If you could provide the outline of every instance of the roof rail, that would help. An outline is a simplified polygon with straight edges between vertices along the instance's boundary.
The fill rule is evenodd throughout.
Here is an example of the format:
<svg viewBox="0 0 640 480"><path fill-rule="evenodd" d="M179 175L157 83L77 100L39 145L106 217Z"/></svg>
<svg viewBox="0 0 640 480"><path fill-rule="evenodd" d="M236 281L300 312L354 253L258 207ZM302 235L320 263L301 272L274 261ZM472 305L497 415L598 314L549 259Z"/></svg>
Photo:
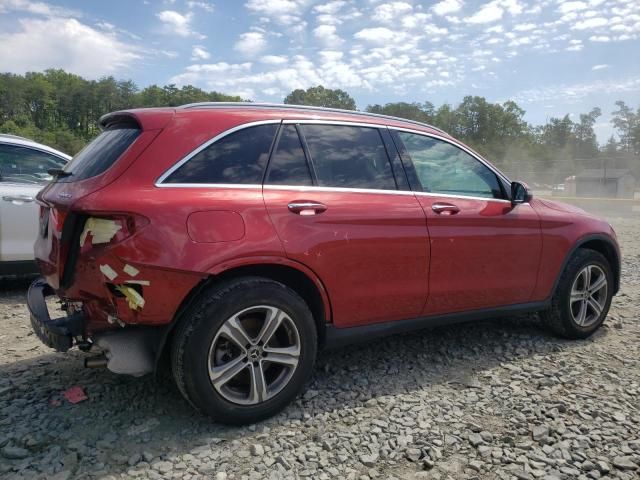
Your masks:
<svg viewBox="0 0 640 480"><path fill-rule="evenodd" d="M351 110L325 107L301 105L270 103L236 102L197 102L183 105L177 108L191 109L189 108L225 108L242 107L283 109L300 110L319 111L348 114L399 121L430 128L439 132L446 134L444 130L429 124L399 117L381 114Z"/></svg>
<svg viewBox="0 0 640 480"><path fill-rule="evenodd" d="M12 134L10 134L0 133L0 137L4 137L4 138L21 140L30 141L34 141L28 138Z"/></svg>

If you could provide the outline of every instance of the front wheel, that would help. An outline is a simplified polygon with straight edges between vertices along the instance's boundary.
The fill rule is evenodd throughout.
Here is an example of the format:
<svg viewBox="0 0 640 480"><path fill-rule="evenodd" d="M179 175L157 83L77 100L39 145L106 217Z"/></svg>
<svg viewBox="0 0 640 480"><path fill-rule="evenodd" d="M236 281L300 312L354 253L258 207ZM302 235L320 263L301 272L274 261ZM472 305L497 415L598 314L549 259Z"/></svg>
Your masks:
<svg viewBox="0 0 640 480"><path fill-rule="evenodd" d="M312 371L317 349L317 333L311 312L305 302L295 292L284 285L268 279L247 277L214 287L205 293L178 326L172 348L172 369L179 388L183 394L196 408L223 423L236 424L252 423L268 417L283 409L300 392Z"/></svg>
<svg viewBox="0 0 640 480"><path fill-rule="evenodd" d="M587 249L579 249L569 261L561 277L549 310L542 313L542 318L552 331L562 337L574 339L586 338L595 332L603 323L609 310L613 293L613 276L610 265L606 258L598 252Z"/></svg>

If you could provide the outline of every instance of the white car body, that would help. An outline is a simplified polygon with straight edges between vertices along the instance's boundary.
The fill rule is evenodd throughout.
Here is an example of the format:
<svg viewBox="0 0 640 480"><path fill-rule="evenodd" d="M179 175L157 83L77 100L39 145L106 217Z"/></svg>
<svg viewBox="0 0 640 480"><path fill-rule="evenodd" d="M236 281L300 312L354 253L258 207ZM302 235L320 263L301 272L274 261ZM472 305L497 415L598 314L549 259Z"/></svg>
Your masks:
<svg viewBox="0 0 640 480"><path fill-rule="evenodd" d="M27 273L34 269L33 245L37 235L39 222L39 208L35 198L37 194L51 178L46 171L52 168L61 168L72 158L66 154L49 147L21 137L0 134L0 274L10 274Z"/></svg>

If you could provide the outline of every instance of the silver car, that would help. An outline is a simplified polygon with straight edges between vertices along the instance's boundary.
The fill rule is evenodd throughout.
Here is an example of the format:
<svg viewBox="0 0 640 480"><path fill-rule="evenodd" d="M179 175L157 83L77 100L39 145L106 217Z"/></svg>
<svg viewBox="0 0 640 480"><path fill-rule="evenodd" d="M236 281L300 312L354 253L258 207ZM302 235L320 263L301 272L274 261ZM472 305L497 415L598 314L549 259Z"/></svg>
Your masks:
<svg viewBox="0 0 640 480"><path fill-rule="evenodd" d="M45 145L40 144L28 139L12 135L0 134L0 275L22 274L36 272L33 250L33 244L37 235L39 210L36 200L37 193L52 177L48 171L62 168L72 157Z"/></svg>

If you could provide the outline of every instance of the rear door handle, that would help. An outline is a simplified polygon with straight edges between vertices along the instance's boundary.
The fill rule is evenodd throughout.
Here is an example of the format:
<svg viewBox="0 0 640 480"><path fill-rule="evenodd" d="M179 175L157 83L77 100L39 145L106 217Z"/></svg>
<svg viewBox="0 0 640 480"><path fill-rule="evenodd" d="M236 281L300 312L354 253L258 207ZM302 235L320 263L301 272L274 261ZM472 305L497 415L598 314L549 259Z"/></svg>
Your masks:
<svg viewBox="0 0 640 480"><path fill-rule="evenodd" d="M432 209L436 214L451 215L457 214L461 209L457 206L452 204L446 203L435 203L432 205Z"/></svg>
<svg viewBox="0 0 640 480"><path fill-rule="evenodd" d="M15 204L30 203L34 201L34 197L27 195L17 195L13 196L9 195L10 196L3 196L2 198L4 201L11 202Z"/></svg>
<svg viewBox="0 0 640 480"><path fill-rule="evenodd" d="M288 204L288 208L290 212L300 215L306 216L307 215L313 215L322 213L327 210L327 206L321 203L312 201L295 201Z"/></svg>

